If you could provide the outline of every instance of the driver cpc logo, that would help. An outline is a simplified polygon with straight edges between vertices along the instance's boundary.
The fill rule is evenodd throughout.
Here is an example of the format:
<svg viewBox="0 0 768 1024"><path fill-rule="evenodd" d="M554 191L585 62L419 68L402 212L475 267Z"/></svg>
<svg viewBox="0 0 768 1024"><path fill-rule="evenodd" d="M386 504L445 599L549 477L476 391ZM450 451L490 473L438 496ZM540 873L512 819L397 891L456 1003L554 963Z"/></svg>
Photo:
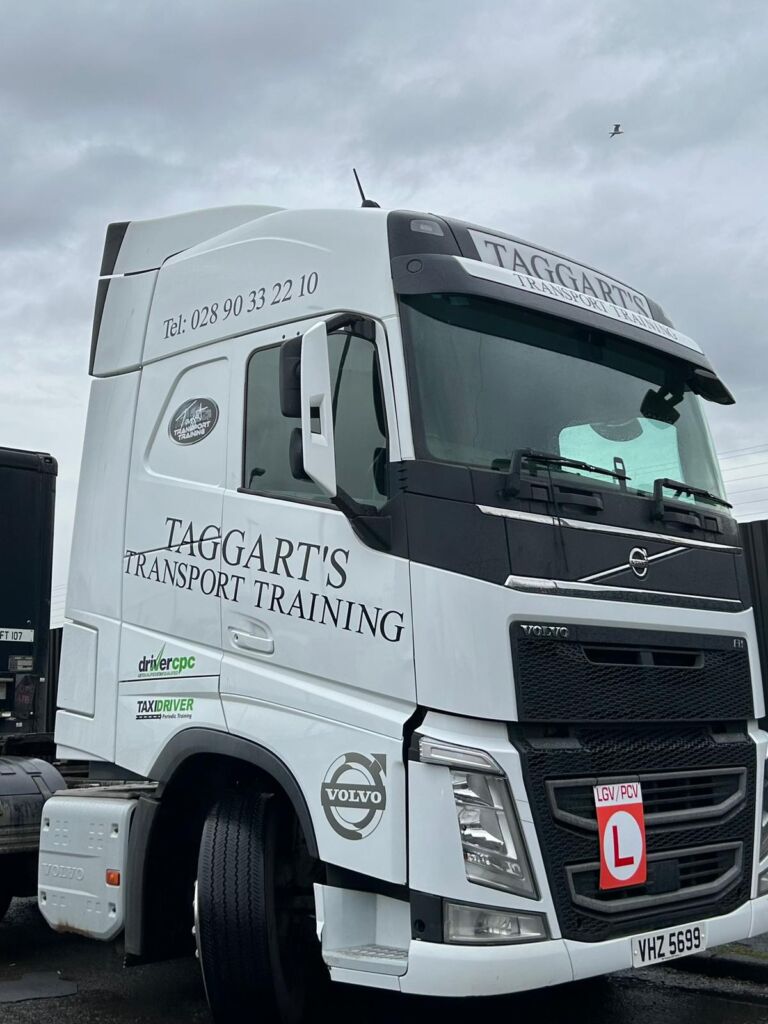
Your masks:
<svg viewBox="0 0 768 1024"><path fill-rule="evenodd" d="M329 768L321 786L321 801L327 819L333 829L345 839L358 840L369 836L378 827L386 807L386 789L383 778L386 773L386 754L374 754L370 758L358 753L347 753L336 759Z"/></svg>

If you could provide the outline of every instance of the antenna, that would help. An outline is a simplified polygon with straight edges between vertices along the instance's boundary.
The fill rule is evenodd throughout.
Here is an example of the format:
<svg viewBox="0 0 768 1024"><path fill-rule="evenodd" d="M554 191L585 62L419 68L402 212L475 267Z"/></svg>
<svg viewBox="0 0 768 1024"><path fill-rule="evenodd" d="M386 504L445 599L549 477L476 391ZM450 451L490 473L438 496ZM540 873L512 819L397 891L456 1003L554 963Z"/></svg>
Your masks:
<svg viewBox="0 0 768 1024"><path fill-rule="evenodd" d="M366 198L357 172L355 168L353 168L353 172L362 201L361 206L364 208L380 208L378 203L372 200Z"/></svg>

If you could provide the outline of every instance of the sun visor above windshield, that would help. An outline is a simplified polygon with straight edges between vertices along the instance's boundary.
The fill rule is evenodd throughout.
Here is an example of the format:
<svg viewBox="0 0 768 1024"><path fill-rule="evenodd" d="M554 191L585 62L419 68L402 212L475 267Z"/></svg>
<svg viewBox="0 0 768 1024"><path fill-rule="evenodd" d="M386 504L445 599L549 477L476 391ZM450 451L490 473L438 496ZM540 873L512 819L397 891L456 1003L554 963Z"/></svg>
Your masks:
<svg viewBox="0 0 768 1024"><path fill-rule="evenodd" d="M529 274L484 262L458 257L458 261L467 273L479 278L496 281L508 287L534 295L548 298L560 303L590 311L608 319L654 333L690 350L701 353L701 349L695 341L667 324L654 320L650 313L646 298L638 293L631 294L639 307L641 298L646 304L647 313L639 311L635 303L622 305L598 297L590 292L564 285ZM588 280L584 271L583 280Z"/></svg>
<svg viewBox="0 0 768 1024"><path fill-rule="evenodd" d="M722 404L731 404L734 400L697 344L691 339L668 324L601 299L596 300L583 293L484 262L453 255L420 254L416 257L404 255L391 259L393 281L396 293L401 296L436 293L474 294L532 309L553 316L563 317L604 332L613 333L669 355L690 365L692 373L690 383L691 389L706 399ZM659 310L655 303L650 303L650 309Z"/></svg>

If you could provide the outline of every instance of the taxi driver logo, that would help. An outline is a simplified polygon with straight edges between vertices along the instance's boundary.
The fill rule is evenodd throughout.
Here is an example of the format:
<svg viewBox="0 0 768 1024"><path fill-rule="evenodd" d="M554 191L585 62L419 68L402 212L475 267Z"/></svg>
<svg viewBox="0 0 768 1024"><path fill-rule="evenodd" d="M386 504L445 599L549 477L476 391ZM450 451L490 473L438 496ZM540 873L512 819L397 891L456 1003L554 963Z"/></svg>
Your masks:
<svg viewBox="0 0 768 1024"><path fill-rule="evenodd" d="M347 753L336 759L329 768L321 785L321 802L327 819L333 829L345 839L358 840L369 836L378 827L386 807L386 789L383 779L386 773L386 754L374 754L370 758L358 753Z"/></svg>

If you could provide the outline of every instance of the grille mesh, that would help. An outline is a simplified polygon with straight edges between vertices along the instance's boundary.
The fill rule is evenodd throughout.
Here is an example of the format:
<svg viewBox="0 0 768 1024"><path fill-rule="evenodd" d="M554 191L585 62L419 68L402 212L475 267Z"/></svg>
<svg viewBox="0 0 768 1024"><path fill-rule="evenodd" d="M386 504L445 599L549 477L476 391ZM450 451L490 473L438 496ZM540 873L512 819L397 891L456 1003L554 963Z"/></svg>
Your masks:
<svg viewBox="0 0 768 1024"><path fill-rule="evenodd" d="M534 722L649 721L743 721L754 716L749 658L746 648L733 646L740 638L661 633L642 630L600 629L572 626L567 639L525 635L521 624L512 624L511 637L519 720Z"/></svg>
<svg viewBox="0 0 768 1024"><path fill-rule="evenodd" d="M561 729L559 735L544 735L553 731L510 725L510 738L520 753L527 789L563 937L581 941L600 941L618 936L731 912L749 898L753 842L756 762L756 748L747 735L736 732L718 733L705 726L603 727L575 726ZM644 774L722 769L745 769L744 799L725 817L676 825L647 825L647 853L662 861L666 852L674 860L676 851L735 844L741 848L740 872L724 891L706 897L696 896L666 905L653 905L609 914L573 904L567 868L599 863L598 833L555 819L547 783L565 780L636 778ZM707 857L699 865L706 869Z"/></svg>
<svg viewBox="0 0 768 1024"><path fill-rule="evenodd" d="M701 821L719 817L733 810L734 804L743 801L747 774L744 769L734 768L695 772L678 772L655 776L642 773L636 777L641 786L646 821L695 818ZM593 793L594 779L569 781L551 786L551 803L556 816L578 827L596 830L597 824Z"/></svg>

